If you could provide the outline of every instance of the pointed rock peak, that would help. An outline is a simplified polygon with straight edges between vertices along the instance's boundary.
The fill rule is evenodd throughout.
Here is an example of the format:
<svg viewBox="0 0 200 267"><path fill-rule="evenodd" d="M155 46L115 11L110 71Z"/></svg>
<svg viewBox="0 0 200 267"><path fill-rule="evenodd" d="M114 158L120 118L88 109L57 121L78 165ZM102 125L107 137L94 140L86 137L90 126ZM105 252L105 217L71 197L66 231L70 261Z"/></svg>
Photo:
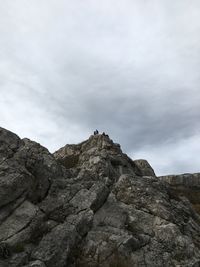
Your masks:
<svg viewBox="0 0 200 267"><path fill-rule="evenodd" d="M141 172L139 167L125 154L122 151L119 144L113 142L113 141L108 135L102 134L91 135L86 141L76 145L67 145L60 149L54 153L54 157L64 166L68 169L80 167L86 169L96 168L96 173L98 172L99 168L104 169L103 173L107 172L111 173L115 171L116 172L115 176L120 175L124 173L133 173L141 176Z"/></svg>
<svg viewBox="0 0 200 267"><path fill-rule="evenodd" d="M65 167L70 168L74 167L78 161L80 156L82 155L83 156L88 155L89 157L104 156L110 154L115 155L119 155L123 154L122 152L119 144L113 142L108 135L102 134L95 134L97 135L92 135L86 140L76 145L74 144L68 144L58 150L54 153L54 157L58 160L64 163Z"/></svg>
<svg viewBox="0 0 200 267"><path fill-rule="evenodd" d="M120 148L120 145L116 143L114 143L112 139L107 135L103 134L98 134L96 135L91 135L88 140L82 143L82 146L85 150L96 147L97 149L102 150L100 149L105 149L110 150L110 149L119 153L123 153L122 152Z"/></svg>

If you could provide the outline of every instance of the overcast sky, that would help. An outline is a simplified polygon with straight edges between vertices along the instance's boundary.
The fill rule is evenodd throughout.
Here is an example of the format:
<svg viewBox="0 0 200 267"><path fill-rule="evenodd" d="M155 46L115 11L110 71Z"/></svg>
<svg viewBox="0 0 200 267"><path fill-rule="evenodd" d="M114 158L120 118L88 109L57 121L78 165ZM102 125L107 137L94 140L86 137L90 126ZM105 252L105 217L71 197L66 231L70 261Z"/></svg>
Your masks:
<svg viewBox="0 0 200 267"><path fill-rule="evenodd" d="M68 143L76 143L87 139L94 129L107 132L114 141L120 143L124 152L133 158L146 158L153 167L158 175L171 173L200 172L200 0L98 0L0 0L0 125L16 133L21 137L28 137L44 145L52 152Z"/></svg>

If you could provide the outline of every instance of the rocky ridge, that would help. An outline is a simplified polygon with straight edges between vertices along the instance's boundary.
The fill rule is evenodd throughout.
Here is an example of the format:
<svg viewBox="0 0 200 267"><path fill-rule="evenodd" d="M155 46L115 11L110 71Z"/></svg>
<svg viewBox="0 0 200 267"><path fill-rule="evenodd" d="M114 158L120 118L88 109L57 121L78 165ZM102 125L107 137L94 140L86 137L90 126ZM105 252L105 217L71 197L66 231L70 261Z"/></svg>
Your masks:
<svg viewBox="0 0 200 267"><path fill-rule="evenodd" d="M196 173L192 174L188 173L187 174L175 175L171 175L158 177L163 181L166 181L170 186L171 190L178 196L184 196L189 199L189 200L192 204L195 210L200 214L200 173Z"/></svg>
<svg viewBox="0 0 200 267"><path fill-rule="evenodd" d="M178 193L180 188L174 187L174 178L157 177L148 162L141 160L134 161L121 151L120 145L114 143L108 136L96 135L77 145L67 145L53 154L39 144L28 139L21 139L16 135L0 127L0 267L7 267L86 267L96 267L165 266L200 266L200 218L185 194ZM180 182L183 189L188 185L183 178Z"/></svg>

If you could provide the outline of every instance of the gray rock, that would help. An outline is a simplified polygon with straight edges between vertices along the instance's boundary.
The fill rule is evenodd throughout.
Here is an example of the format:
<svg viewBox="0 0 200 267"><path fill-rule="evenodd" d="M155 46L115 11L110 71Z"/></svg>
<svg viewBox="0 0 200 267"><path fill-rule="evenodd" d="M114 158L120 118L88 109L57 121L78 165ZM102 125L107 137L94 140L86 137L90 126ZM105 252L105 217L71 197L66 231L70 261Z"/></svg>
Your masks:
<svg viewBox="0 0 200 267"><path fill-rule="evenodd" d="M34 206L34 205L27 201L25 201L5 220L0 226L0 242L3 241L7 240L21 231L26 228L26 226L30 224L30 223L37 214L39 210L38 207Z"/></svg>
<svg viewBox="0 0 200 267"><path fill-rule="evenodd" d="M46 266L42 261L38 260L31 262L27 265L23 267L46 267Z"/></svg>
<svg viewBox="0 0 200 267"><path fill-rule="evenodd" d="M32 175L26 170L24 166L19 165L14 159L7 159L7 160L1 163L0 166L0 207L2 207L11 203L15 200L22 197L23 195L27 194L27 192L31 190L32 180Z"/></svg>
<svg viewBox="0 0 200 267"><path fill-rule="evenodd" d="M65 266L69 258L72 249L75 247L76 243L80 241L80 238L76 230L75 226L68 223L64 223L55 227L52 231L43 237L43 238L36 249L32 254L32 258L37 259L43 261L46 265L51 267L60 266Z"/></svg>
<svg viewBox="0 0 200 267"><path fill-rule="evenodd" d="M189 200L193 205L194 209L200 214L200 173L188 174L190 173L186 174L174 175L162 176L158 178L162 181L166 181L170 186L171 194L178 198L184 196L189 199Z"/></svg>
<svg viewBox="0 0 200 267"><path fill-rule="evenodd" d="M193 208L199 204L199 174L157 178L151 166L144 160L132 160L122 152L120 146L112 141L108 136L96 135L77 145L67 145L51 155L47 149L28 139L21 140L18 136L0 127L0 267L66 267L106 267L121 266L125 267L140 266L199 266L200 258L200 218Z"/></svg>
<svg viewBox="0 0 200 267"><path fill-rule="evenodd" d="M137 159L139 160L134 160L134 162L140 170L142 174L142 176L151 176L155 177L156 176L154 171L150 164L145 160L143 159Z"/></svg>
<svg viewBox="0 0 200 267"><path fill-rule="evenodd" d="M1 162L6 160L8 158L12 157L13 155L22 144L23 143L17 135L5 129L0 127L0 165L1 163Z"/></svg>

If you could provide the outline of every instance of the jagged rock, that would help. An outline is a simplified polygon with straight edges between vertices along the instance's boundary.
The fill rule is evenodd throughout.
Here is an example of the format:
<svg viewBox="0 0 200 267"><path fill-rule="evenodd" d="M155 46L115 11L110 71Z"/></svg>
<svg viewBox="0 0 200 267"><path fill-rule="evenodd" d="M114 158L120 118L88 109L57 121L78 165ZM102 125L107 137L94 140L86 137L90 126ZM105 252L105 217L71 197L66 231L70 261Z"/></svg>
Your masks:
<svg viewBox="0 0 200 267"><path fill-rule="evenodd" d="M154 178L146 178L127 175L122 175L119 179L112 191L113 194L94 216L94 227L89 233L86 239L81 253L79 266L110 266L114 265L118 262L123 262L123 266L175 266L180 263L184 265L184 259L190 258L190 262L199 258L199 249L194 246L195 233L193 237L183 235L182 229L185 225L181 215L177 219L178 213L175 209L184 213L188 221L189 215L178 202L170 203L169 196L164 185Z"/></svg>
<svg viewBox="0 0 200 267"><path fill-rule="evenodd" d="M22 140L14 134L0 127L0 267L7 267L100 267L165 266L200 266L200 218L193 208L188 199L176 193L180 188L191 192L200 186L194 178L189 184L185 177L176 179L157 177L148 162L144 160L132 160L122 152L119 145L114 143L108 136L96 135L77 145L67 145L51 155L48 150L36 143L27 139ZM197 197L185 194L192 202Z"/></svg>

